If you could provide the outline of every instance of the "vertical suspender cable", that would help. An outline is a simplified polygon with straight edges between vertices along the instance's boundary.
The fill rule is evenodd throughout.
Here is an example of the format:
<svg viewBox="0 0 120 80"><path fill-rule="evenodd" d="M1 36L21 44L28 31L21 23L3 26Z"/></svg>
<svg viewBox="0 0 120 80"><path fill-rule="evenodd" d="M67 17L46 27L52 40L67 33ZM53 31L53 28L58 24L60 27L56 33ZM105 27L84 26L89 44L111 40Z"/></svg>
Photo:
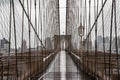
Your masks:
<svg viewBox="0 0 120 80"><path fill-rule="evenodd" d="M86 36L87 34L88 30L88 26L87 15L87 11L88 13L87 8L87 0L85 0L85 25L86 23L85 27L86 31ZM89 49L87 49L88 47L86 49L87 44L88 43L84 44L83 43L84 49L85 51ZM84 60L88 59L87 58L85 54ZM87 77L87 75L84 76ZM88 54L89 53L87 53L87 54ZM87 63L88 65L88 62ZM85 62L85 64L86 64L86 63ZM86 52L85 52L85 53L86 53Z"/></svg>
<svg viewBox="0 0 120 80"><path fill-rule="evenodd" d="M97 40L97 31L98 27L97 29L98 25L98 22L96 22L95 29L95 72L96 74L98 70L96 69L98 69L97 66L97 56L98 58L97 51L98 50L97 47L98 47ZM95 19L98 14L98 10L99 0L97 0L97 10L95 7ZM96 1L95 0L95 4L94 7L96 5Z"/></svg>
<svg viewBox="0 0 120 80"><path fill-rule="evenodd" d="M23 56L23 41L24 29L24 11L22 9L22 32L21 36L22 34L21 46L21 56ZM23 6L24 4L24 0L23 1Z"/></svg>
<svg viewBox="0 0 120 80"><path fill-rule="evenodd" d="M85 6L85 1L83 1L83 9L82 7L83 11L83 26L85 26L85 8L84 10Z"/></svg>
<svg viewBox="0 0 120 80"><path fill-rule="evenodd" d="M81 10L80 15L80 24L82 24L82 0L80 0L80 12Z"/></svg>
<svg viewBox="0 0 120 80"><path fill-rule="evenodd" d="M87 8L86 7L87 7L86 0L84 1L83 0L81 1L81 5L82 7L81 8L83 9L81 11L82 11L82 26L84 27L85 25L87 30L87 13L86 12L87 12ZM81 54L82 54L82 62L83 64L81 64L82 65L82 69L84 70L84 53L85 53L85 48L83 44L83 42L84 41L83 38L81 38L81 45L82 47L81 48L82 48L82 53ZM84 79L86 77L83 75L82 79ZM84 74L84 71L82 71L82 74ZM82 5L82 4L84 4ZM85 7L85 9L84 8ZM84 35L83 36L84 37ZM84 5L84 6L83 5ZM85 31L84 31L85 32ZM84 33L83 33L84 34Z"/></svg>
<svg viewBox="0 0 120 80"><path fill-rule="evenodd" d="M9 46L8 59L8 67L7 72L8 76L7 74L7 80L9 80L10 73L9 69L10 71L10 61L9 63L10 59L10 55L11 45L11 21L12 15L11 17L12 13L12 10L11 5L12 7L11 2L11 0L10 1L10 10L9 23Z"/></svg>
<svg viewBox="0 0 120 80"><path fill-rule="evenodd" d="M110 44L109 51L110 49L109 58L109 80L110 80L111 74L112 73L111 70L111 56L112 44L112 35L113 23L113 2L112 0L112 4L111 15L111 19L110 32Z"/></svg>
<svg viewBox="0 0 120 80"><path fill-rule="evenodd" d="M88 28L87 25L88 27L87 23L88 25L87 18L87 1L85 0L85 18L86 30L86 34L87 36Z"/></svg>
<svg viewBox="0 0 120 80"><path fill-rule="evenodd" d="M43 20L42 22L43 18L43 13L41 11L41 40L43 43L42 39L43 41L43 35L42 37L43 33L42 35L43 31L42 27L43 25ZM44 57L43 52L43 48L41 46L41 52L42 56L41 54L42 58ZM44 66L44 64L42 67L43 70ZM40 64L42 65L42 61ZM41 8L40 7L40 9L41 9ZM42 44L41 43L41 45L42 45ZM43 75L43 72L42 73Z"/></svg>
<svg viewBox="0 0 120 80"><path fill-rule="evenodd" d="M41 13L40 8L40 0L39 1L39 5L38 18L38 34L40 37L40 22L41 18L40 15L41 17L40 11ZM41 54L40 49L39 51L39 47L37 47L38 51L38 70L40 70L40 59L41 59L39 54Z"/></svg>
<svg viewBox="0 0 120 80"><path fill-rule="evenodd" d="M82 0L80 0L80 24L78 25L82 26L83 25L82 20L83 15L82 14ZM82 57L81 53L82 55L82 36L80 36L79 39L80 48L79 52L79 56ZM78 65L82 67L80 68L83 68L83 66L81 66L80 61ZM83 70L82 73L83 75ZM73 27L73 29L74 29L74 28ZM78 70L78 72L79 72L79 71ZM82 77L83 79L83 76Z"/></svg>
<svg viewBox="0 0 120 80"><path fill-rule="evenodd" d="M59 33L60 36L60 7L59 9L60 3L59 5L60 0L58 0L58 21ZM66 32L67 30L67 18L66 20ZM66 6L67 4L67 0L66 1ZM67 16L67 13L66 14ZM67 32L66 33L67 35Z"/></svg>
<svg viewBox="0 0 120 80"><path fill-rule="evenodd" d="M32 63L31 60L32 62L31 55L32 55L31 50L31 26L29 22L29 46L30 58L30 74L32 73L32 69L31 65L32 67ZM30 0L30 14L29 15L31 21L31 19L32 7L32 1ZM31 80L31 78L29 79Z"/></svg>
<svg viewBox="0 0 120 80"><path fill-rule="evenodd" d="M97 42L98 42L97 38L98 34L97 35L98 29L98 20L96 23L95 33L96 39L96 45L95 54L97 59L98 56L97 52L98 50L98 46ZM97 6L96 15L98 15L98 11L99 7L98 9L99 4L99 0L97 0ZM96 63L96 66L98 70L98 65ZM97 72L99 70L95 71Z"/></svg>
<svg viewBox="0 0 120 80"><path fill-rule="evenodd" d="M24 11L22 9L22 31L21 36L22 34L21 45L21 63L22 61L22 57L24 56L23 51L23 44L24 46L23 41L24 29ZM21 66L20 70L22 71L22 68L23 64L21 64ZM24 0L23 1L23 7L24 5ZM23 71L22 74L24 74ZM20 78L21 80L21 77Z"/></svg>
<svg viewBox="0 0 120 80"><path fill-rule="evenodd" d="M92 26L89 32L88 33L88 34L85 40L84 41L84 45L86 43L89 37L90 36L93 29L94 28L97 21L100 16L101 13L103 9L104 8L107 1L108 0L105 0L102 6L102 7L99 12L96 19L95 20L95 21Z"/></svg>
<svg viewBox="0 0 120 80"><path fill-rule="evenodd" d="M37 58L36 55L37 53L36 48L37 42L37 38L35 34L34 35L34 49L35 47L34 51L35 49L34 54L35 61L34 70L36 70L37 66L36 62ZM35 29L37 33L37 25L36 12L36 0L34 0L34 4L35 12ZM39 34L38 35L39 37Z"/></svg>
<svg viewBox="0 0 120 80"><path fill-rule="evenodd" d="M94 56L95 54L94 58L95 62L94 65L95 69L95 73L96 73L97 69L97 63L96 65L97 62L96 61L97 57L96 59L97 55L97 21L95 24L95 52ZM97 12L96 9L96 0L94 0L94 19L96 19ZM95 74L93 75L96 76Z"/></svg>
<svg viewBox="0 0 120 80"><path fill-rule="evenodd" d="M22 0L19 0L19 2L22 7L27 18L33 30L37 37L39 41L42 45L45 50L45 47L42 42L37 33L29 17L29 16L26 11L21 1Z"/></svg>
<svg viewBox="0 0 120 80"><path fill-rule="evenodd" d="M32 56L31 47L31 26L29 22L29 52L30 56L29 54L30 60L30 74L32 74L32 68L31 65L32 67L32 63L31 54ZM32 7L32 1L30 0L30 9L29 16L31 21L31 15L32 9L31 11ZM31 80L31 76L30 79ZM29 11L29 8L28 9Z"/></svg>
<svg viewBox="0 0 120 80"><path fill-rule="evenodd" d="M29 36L29 63L30 65L29 66L30 70L29 68L30 80L31 80L31 75L32 71L31 64L31 28L30 30L31 27L28 19L28 24ZM27 1L27 6L28 18L29 16L31 21L31 0L30 1L30 13L29 10L29 5L28 0Z"/></svg>
<svg viewBox="0 0 120 80"><path fill-rule="evenodd" d="M89 0L89 26L88 30L90 30L91 26L91 0ZM88 41L89 45L88 43L89 48L91 47L90 44L91 39L91 35L90 34ZM90 50L91 49L89 49L89 50Z"/></svg>
<svg viewBox="0 0 120 80"><path fill-rule="evenodd" d="M36 0L35 1L35 19L36 23L35 21L36 29L37 32L39 37L39 24L37 22L37 4ZM35 71L37 71L39 67L38 64L39 66L38 59L38 49L39 43L38 42L38 38L36 37L37 48L36 55L36 61L37 59L36 64L37 62L36 67L37 70Z"/></svg>
<svg viewBox="0 0 120 80"><path fill-rule="evenodd" d="M15 18L15 11L14 4L14 0L12 0L12 4L13 12L13 17L14 29L14 33L15 45L15 51L16 63L16 78L14 79L18 80L18 68L17 65L18 67L17 54L17 43L16 30L16 25L15 21L16 23Z"/></svg>
<svg viewBox="0 0 120 80"><path fill-rule="evenodd" d="M88 25L89 23L88 28L88 33L91 26L91 0L89 0L89 15L88 13L89 16ZM87 58L89 61L89 57L91 56L89 56L90 52L89 53L90 49L90 37L89 35L87 42ZM89 63L87 60L87 66Z"/></svg>
<svg viewBox="0 0 120 80"><path fill-rule="evenodd" d="M37 34L36 28L36 3L35 2L36 0L33 1L34 9L34 19L33 17L34 25L35 27L34 27ZM34 46L34 54L32 52L32 59L34 55L34 58L36 54L35 50L36 48L35 49L36 41L36 36L34 32L34 39L33 37L34 44L33 48ZM34 62L34 66L31 68L33 69L32 72L33 74L36 66L36 65ZM33 62L32 61L32 63L33 63ZM33 77L32 78L33 80Z"/></svg>
<svg viewBox="0 0 120 80"><path fill-rule="evenodd" d="M115 45L116 49L116 55L117 59L116 57L117 63L117 68L118 76L118 80L120 79L119 74L120 74L119 71L119 60L118 47L118 40L117 36L118 38L117 29L117 21L116 16L117 18L116 13L116 0L113 0L114 4L114 17L115 29L115 43L116 47Z"/></svg>
<svg viewBox="0 0 120 80"><path fill-rule="evenodd" d="M88 28L88 33L91 26L91 0L89 0L89 16L88 25L89 23ZM87 51L89 52L87 52L89 55L90 47L90 40L91 36L89 36L88 41L87 45L88 43L87 47Z"/></svg>
<svg viewBox="0 0 120 80"><path fill-rule="evenodd" d="M69 5L68 5L69 4L69 0L66 0L66 7L67 9L66 9L66 35L68 35L68 18L69 18L69 13L68 13L69 12L69 7L68 7ZM60 11L59 11L59 15L60 15ZM58 6L58 9L59 9L59 6ZM60 24L60 21L59 21L59 24ZM60 0L59 0L60 3ZM61 20L59 19L59 20ZM59 26L59 27L61 27ZM60 30L60 28L59 29Z"/></svg>
<svg viewBox="0 0 120 80"><path fill-rule="evenodd" d="M104 63L105 75L106 73L106 60L105 47L105 35L104 26L105 28L104 21L104 8L102 11L102 29L103 41L103 46L104 58ZM103 5L103 0L101 1L102 3L101 4Z"/></svg>

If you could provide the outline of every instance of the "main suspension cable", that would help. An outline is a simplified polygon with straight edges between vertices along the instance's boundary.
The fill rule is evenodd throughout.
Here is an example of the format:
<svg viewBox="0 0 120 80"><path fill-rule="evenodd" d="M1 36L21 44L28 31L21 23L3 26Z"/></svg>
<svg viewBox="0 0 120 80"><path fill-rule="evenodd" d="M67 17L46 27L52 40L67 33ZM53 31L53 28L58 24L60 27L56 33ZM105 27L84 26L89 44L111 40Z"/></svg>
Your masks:
<svg viewBox="0 0 120 80"><path fill-rule="evenodd" d="M92 31L95 26L96 22L97 22L99 17L102 12L107 1L108 0L105 0L103 4L101 9L100 10L99 14L98 14L96 19L95 20L95 21L92 26L84 42L84 45L86 43L88 39L91 34Z"/></svg>
<svg viewBox="0 0 120 80"><path fill-rule="evenodd" d="M31 26L37 37L44 49L45 47L40 38L39 39L39 34L38 36L37 32L34 27L29 17L29 16L26 11L21 1L22 0L19 0L20 4L21 4L22 8L23 9L26 16Z"/></svg>

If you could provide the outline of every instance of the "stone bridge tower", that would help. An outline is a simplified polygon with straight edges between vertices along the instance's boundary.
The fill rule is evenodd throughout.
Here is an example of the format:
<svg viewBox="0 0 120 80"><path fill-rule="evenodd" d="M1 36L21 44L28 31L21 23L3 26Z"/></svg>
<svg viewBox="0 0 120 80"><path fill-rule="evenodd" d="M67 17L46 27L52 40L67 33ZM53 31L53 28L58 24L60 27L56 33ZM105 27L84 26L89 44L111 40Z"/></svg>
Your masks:
<svg viewBox="0 0 120 80"><path fill-rule="evenodd" d="M71 35L54 35L54 50L63 50L63 46L64 48L64 50L70 51L72 49L71 40Z"/></svg>

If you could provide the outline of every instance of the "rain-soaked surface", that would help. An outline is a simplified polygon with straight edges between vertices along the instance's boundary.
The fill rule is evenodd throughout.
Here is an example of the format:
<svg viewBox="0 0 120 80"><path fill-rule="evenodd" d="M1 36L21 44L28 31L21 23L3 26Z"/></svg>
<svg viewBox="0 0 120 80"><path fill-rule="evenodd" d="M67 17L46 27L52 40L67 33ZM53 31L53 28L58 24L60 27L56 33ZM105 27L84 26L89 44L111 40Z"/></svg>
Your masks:
<svg viewBox="0 0 120 80"><path fill-rule="evenodd" d="M65 53L67 52L64 51L60 51L56 56L55 58L48 69L47 70L45 74L38 79L39 80L94 80L89 77L89 79L88 79L83 78L83 74L84 76L86 75L80 72L79 71L76 66L75 64L69 55ZM88 78L88 76L86 77Z"/></svg>

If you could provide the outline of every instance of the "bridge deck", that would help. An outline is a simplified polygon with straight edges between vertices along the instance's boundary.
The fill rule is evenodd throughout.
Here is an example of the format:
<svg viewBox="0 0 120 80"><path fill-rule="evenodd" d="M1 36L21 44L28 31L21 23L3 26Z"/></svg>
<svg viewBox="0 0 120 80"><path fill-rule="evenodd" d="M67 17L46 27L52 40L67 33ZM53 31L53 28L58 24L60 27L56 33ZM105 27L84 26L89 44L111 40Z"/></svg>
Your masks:
<svg viewBox="0 0 120 80"><path fill-rule="evenodd" d="M40 79L47 80L84 80L83 77L84 76L86 75L81 73L83 72L81 70L80 73L75 64L69 55L65 53L67 52L63 51L60 51L56 56L54 60L53 60L51 64L44 74L44 75L39 78L38 80L42 80ZM93 80L88 76L86 77L90 79L88 80ZM87 80L86 78L85 80Z"/></svg>

